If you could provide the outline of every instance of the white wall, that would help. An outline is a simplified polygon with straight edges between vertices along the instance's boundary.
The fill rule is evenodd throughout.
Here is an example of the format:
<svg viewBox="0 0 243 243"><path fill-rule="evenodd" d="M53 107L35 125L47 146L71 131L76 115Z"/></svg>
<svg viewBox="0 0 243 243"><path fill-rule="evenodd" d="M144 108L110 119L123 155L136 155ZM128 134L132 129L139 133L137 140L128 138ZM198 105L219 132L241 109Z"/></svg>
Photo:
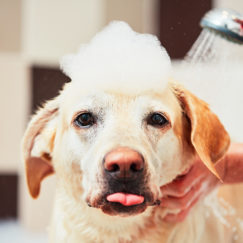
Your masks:
<svg viewBox="0 0 243 243"><path fill-rule="evenodd" d="M22 58L17 55L6 55L0 54L0 115L0 172L12 173L16 173L20 165L20 143L26 123L27 119L28 109L30 104L29 99L29 80L28 76L29 74L28 69L25 63Z"/></svg>
<svg viewBox="0 0 243 243"><path fill-rule="evenodd" d="M228 8L234 10L238 12L243 16L243 0L214 0L214 7L219 8ZM230 48L230 54L235 58L239 58L237 59L243 60L243 49L242 45L238 45L229 43L229 45L226 45L226 48Z"/></svg>
<svg viewBox="0 0 243 243"><path fill-rule="evenodd" d="M86 42L98 31L103 27L105 19L104 12L105 5L103 0L40 0L23 0L23 22L22 41L23 45L22 48L23 52L32 62L50 63L48 62L58 63L59 59L65 54L76 51L80 44Z"/></svg>
<svg viewBox="0 0 243 243"><path fill-rule="evenodd" d="M81 43L86 43L103 27L112 20L122 20L126 21L137 31L142 32L157 33L156 18L158 8L157 7L158 0L71 0L23 0L22 14L23 18L22 31L22 51L27 58L33 62L38 63L46 63L57 64L62 56L66 54L77 50Z"/></svg>
<svg viewBox="0 0 243 243"><path fill-rule="evenodd" d="M21 40L20 36L21 32L21 0L0 0L0 52L19 52L21 47L21 43L20 42Z"/></svg>
<svg viewBox="0 0 243 243"><path fill-rule="evenodd" d="M229 8L237 11L242 14L243 14L243 1L241 0L214 0L214 6L216 7Z"/></svg>
<svg viewBox="0 0 243 243"><path fill-rule="evenodd" d="M140 32L144 32L154 34L158 34L158 24L157 20L159 12L158 3L159 0L106 0L106 14L105 12L106 20L106 24L113 20L121 20L127 22L135 31Z"/></svg>

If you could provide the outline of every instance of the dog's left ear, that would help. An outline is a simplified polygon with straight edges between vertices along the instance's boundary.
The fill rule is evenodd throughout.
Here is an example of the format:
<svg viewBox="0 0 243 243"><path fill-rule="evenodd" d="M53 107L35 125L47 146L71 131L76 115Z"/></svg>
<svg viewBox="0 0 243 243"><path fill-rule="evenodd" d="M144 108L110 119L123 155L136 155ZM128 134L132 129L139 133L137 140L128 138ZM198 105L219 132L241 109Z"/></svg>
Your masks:
<svg viewBox="0 0 243 243"><path fill-rule="evenodd" d="M227 150L230 144L230 140L229 136L224 127L215 114L210 110L208 106L205 102L194 95L183 87L178 85L174 85L173 90L178 99L180 103L185 116L189 119L191 126L190 138L193 146L200 158L207 167L212 172L219 178L219 176L216 170L214 165L219 159L223 157Z"/></svg>
<svg viewBox="0 0 243 243"><path fill-rule="evenodd" d="M25 165L26 177L29 190L30 193L33 198L37 198L39 194L40 190L40 186L41 182L45 177L54 173L52 162L52 154L56 132L56 123L59 111L59 104L57 99L49 102L34 115L28 126L23 139L22 146L22 155Z"/></svg>

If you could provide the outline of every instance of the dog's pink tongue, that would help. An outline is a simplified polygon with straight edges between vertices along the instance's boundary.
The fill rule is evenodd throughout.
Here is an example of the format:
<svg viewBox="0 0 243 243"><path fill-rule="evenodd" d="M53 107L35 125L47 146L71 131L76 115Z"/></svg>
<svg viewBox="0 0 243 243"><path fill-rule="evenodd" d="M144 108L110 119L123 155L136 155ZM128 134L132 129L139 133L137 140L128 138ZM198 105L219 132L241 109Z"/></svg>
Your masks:
<svg viewBox="0 0 243 243"><path fill-rule="evenodd" d="M144 202L144 197L142 196L137 195L133 194L123 193L120 192L118 193L111 194L107 196L107 200L110 202L116 202L120 203L125 206L130 206L140 204Z"/></svg>

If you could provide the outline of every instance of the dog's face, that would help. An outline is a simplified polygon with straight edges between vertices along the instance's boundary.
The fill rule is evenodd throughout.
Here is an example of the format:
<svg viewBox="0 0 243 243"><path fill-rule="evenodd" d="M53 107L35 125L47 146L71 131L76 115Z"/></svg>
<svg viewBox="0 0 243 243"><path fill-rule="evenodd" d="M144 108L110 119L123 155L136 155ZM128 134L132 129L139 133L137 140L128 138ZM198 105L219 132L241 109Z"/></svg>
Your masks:
<svg viewBox="0 0 243 243"><path fill-rule="evenodd" d="M70 83L56 100L49 102L43 109L39 111L30 124L25 136L23 145L28 185L33 198L39 195L40 183L45 176L55 172L57 176L59 189L64 190L70 199L80 203L86 202L89 206L99 208L105 213L112 215L128 216L143 212L148 206L157 205L160 199L160 187L172 180L185 169L191 162L193 156L196 151L204 163L216 174L213 165L226 152L229 142L229 138L223 127L217 118L204 103L189 92L179 86L169 85L162 90L151 90L140 92L120 92L109 90L84 91L80 86Z"/></svg>
<svg viewBox="0 0 243 243"><path fill-rule="evenodd" d="M159 187L172 179L187 165L187 161L182 164L182 141L178 135L178 126L182 126L179 103L169 90L159 93L152 91L135 94L127 94L108 91L96 91L86 94L80 94L79 89L75 86L67 90L64 96L63 105L60 111L61 126L65 128L63 132L57 134L58 144L54 149L54 161L62 162L61 171L73 165L78 166L77 176L82 177L80 185L83 189L83 197L90 206L100 208L105 212L111 214L134 214L142 211L149 205L155 205L160 200Z"/></svg>

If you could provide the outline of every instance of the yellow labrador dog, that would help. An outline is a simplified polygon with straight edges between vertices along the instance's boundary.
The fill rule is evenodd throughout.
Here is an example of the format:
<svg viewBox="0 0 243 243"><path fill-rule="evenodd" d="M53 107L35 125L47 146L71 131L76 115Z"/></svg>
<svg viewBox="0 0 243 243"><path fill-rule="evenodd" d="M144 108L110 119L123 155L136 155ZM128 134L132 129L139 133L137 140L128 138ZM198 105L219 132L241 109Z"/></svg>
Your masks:
<svg viewBox="0 0 243 243"><path fill-rule="evenodd" d="M170 61L167 54L155 37L133 32L127 24L118 22L112 24L96 35L88 45L82 46L78 54L67 56L62 63L63 71L70 76L72 81L65 85L59 96L45 104L32 119L27 129L23 142L23 156L26 167L26 174L29 191L33 198L37 198L40 191L40 183L47 176L55 172L57 179L57 184L55 204L50 232L50 242L63 243L165 243L188 243L225 242L225 226L213 215L206 215L206 206L201 202L197 203L187 218L180 224L166 224L162 218L167 212L159 206L161 198L160 187L170 182L191 165L194 156L198 155L208 168L217 175L213 165L227 152L230 141L229 136L215 114L211 112L206 103L199 99L180 85L171 81Z"/></svg>

